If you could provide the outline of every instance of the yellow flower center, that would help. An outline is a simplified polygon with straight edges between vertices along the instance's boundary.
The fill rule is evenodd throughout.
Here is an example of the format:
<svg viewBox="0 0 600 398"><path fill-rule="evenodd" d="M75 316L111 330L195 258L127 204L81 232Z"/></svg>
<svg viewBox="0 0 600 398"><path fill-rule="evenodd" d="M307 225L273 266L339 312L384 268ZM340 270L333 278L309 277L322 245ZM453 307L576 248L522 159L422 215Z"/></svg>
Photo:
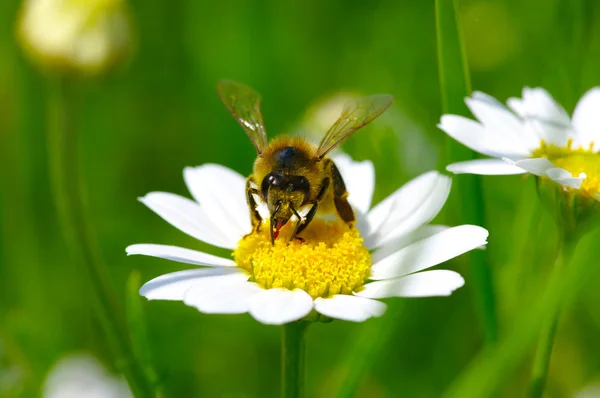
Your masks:
<svg viewBox="0 0 600 398"><path fill-rule="evenodd" d="M337 294L349 294L364 284L370 273L370 254L366 247L362 244L363 240L355 227L351 227L340 221L314 219L301 235L305 242L295 240L288 242L295 223L291 221L281 229L280 234L274 245L271 244L268 219L261 227L260 232L252 232L241 239L233 253L234 260L239 267L247 271L252 275L250 280L267 289L280 287L290 289L298 288L304 290L314 298L331 296Z"/></svg>
<svg viewBox="0 0 600 398"><path fill-rule="evenodd" d="M573 149L573 140L569 139L566 147L560 147L553 145L549 145L544 141L541 142L541 146L533 152L533 157L542 157L546 158L558 167L569 171L574 177L578 177L581 173L585 173L586 177L582 182L580 190L583 194L590 196L597 196L600 192L600 155L594 151L594 143L590 144L589 148L579 147Z"/></svg>

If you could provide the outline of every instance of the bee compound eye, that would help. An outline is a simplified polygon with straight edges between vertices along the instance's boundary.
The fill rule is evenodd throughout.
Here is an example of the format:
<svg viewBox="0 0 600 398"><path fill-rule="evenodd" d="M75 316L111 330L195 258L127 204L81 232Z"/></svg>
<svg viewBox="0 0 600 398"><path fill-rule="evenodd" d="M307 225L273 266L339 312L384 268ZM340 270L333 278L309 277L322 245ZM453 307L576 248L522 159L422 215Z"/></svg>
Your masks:
<svg viewBox="0 0 600 398"><path fill-rule="evenodd" d="M268 195L269 188L273 186L279 186L281 182L282 177L280 174L274 173L270 173L266 176L265 176L262 182L261 187L261 193L264 199L266 200Z"/></svg>
<svg viewBox="0 0 600 398"><path fill-rule="evenodd" d="M264 199L266 200L267 198L269 186L271 185L271 177L273 177L269 175L263 179L261 186L261 193Z"/></svg>

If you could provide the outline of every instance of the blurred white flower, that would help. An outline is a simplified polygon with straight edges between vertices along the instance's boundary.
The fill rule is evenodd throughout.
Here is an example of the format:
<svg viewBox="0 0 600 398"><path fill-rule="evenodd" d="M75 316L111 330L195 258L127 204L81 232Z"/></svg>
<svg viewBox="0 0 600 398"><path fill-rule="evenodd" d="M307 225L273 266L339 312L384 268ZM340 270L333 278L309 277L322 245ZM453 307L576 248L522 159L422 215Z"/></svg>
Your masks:
<svg viewBox="0 0 600 398"><path fill-rule="evenodd" d="M588 385L574 395L573 398L600 398L600 383L596 382L598 383Z"/></svg>
<svg viewBox="0 0 600 398"><path fill-rule="evenodd" d="M600 149L600 88L593 88L582 97L576 107L572 119L567 113L543 88L523 88L523 98L510 98L505 106L492 97L480 92L474 92L472 96L464 101L478 121L456 115L443 115L439 127L453 138L475 151L496 158L472 160L448 165L447 170L456 173L468 173L486 175L502 175L528 173L559 183L566 191L572 191L589 198L600 199L600 157L598 153Z"/></svg>
<svg viewBox="0 0 600 398"><path fill-rule="evenodd" d="M299 128L302 132L302 135L315 144L318 144L322 137L324 131L327 131L336 121L349 101L359 98L359 94L342 92L332 95L323 97L308 107ZM338 147L334 153L340 153Z"/></svg>
<svg viewBox="0 0 600 398"><path fill-rule="evenodd" d="M315 219L302 234L304 242L279 238L272 246L267 223L260 232L252 232L245 196L245 177L223 166L210 164L184 170L185 181L196 201L168 193L152 192L140 200L172 225L193 237L215 246L233 250L233 260L179 247L151 244L132 245L127 248L127 253L158 257L203 267L163 275L147 282L139 292L149 299L182 301L204 313L236 314L249 312L256 320L266 324L282 324L321 314L331 318L359 322L384 314L387 305L375 299L394 297L448 296L465 282L458 273L448 270L424 270L444 262L486 243L488 232L479 226L464 225L452 228L428 224L443 207L451 186L451 179L436 172L428 172L412 180L370 210L374 186L374 169L371 162L354 162L344 154L333 158L343 177L349 194L348 199L358 218L356 229L338 220ZM288 223L285 227L290 237L292 227ZM268 224L268 212L262 216Z"/></svg>
<svg viewBox="0 0 600 398"><path fill-rule="evenodd" d="M109 374L95 357L85 354L75 354L63 358L58 361L51 370L45 381L43 389L43 398L132 398L133 396L129 389L127 384L123 379Z"/></svg>
<svg viewBox="0 0 600 398"><path fill-rule="evenodd" d="M104 72L127 55L131 43L130 23L124 0L24 0L17 28L17 35L26 53L39 65L45 69L63 72L73 72L85 75L92 75Z"/></svg>

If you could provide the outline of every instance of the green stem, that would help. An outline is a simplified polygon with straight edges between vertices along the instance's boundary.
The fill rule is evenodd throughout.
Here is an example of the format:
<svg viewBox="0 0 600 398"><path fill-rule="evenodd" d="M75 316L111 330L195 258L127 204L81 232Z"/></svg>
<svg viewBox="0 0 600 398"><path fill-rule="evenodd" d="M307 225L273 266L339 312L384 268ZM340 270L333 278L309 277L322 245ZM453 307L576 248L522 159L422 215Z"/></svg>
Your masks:
<svg viewBox="0 0 600 398"><path fill-rule="evenodd" d="M70 87L64 79L50 81L49 89L48 120L48 133L49 159L54 198L58 211L63 233L76 264L85 267L92 287L97 314L107 336L110 345L117 359L116 363L122 370L135 396L140 397L154 397L153 389L132 351L128 331L124 324L116 303L96 241L93 231L87 217L86 197L80 173L77 136L74 123L75 109L75 99Z"/></svg>
<svg viewBox="0 0 600 398"><path fill-rule="evenodd" d="M478 397L485 397L492 396L506 386L511 384L506 380L515 372L533 344L537 341L540 331L548 319L557 312L557 308L567 303L579 294L583 287L597 275L597 267L589 262L577 261L567 267L563 268L561 272L553 272L545 287L525 292L520 306L512 317L514 320L502 339L491 350L480 353L477 357L462 374L454 380L453 384L443 396L449 398ZM575 242L571 240L570 244L573 249Z"/></svg>
<svg viewBox="0 0 600 398"><path fill-rule="evenodd" d="M457 0L435 0L439 76L443 113L467 115L464 99L471 91L470 76L462 36ZM473 251L468 254L469 266L469 274L474 281L475 292L484 330L485 340L488 345L493 345L497 340L497 321L493 279L487 259L485 251ZM460 222L476 225L485 225L485 211L480 177L475 175L459 175L454 178L455 188L449 200L450 207L454 209L453 214L459 214ZM441 159L441 166L445 168L449 163L474 159L476 155L473 151L446 136L446 156Z"/></svg>
<svg viewBox="0 0 600 398"><path fill-rule="evenodd" d="M309 323L305 321L292 322L282 326L282 397L287 398L300 398L304 396L305 368L305 333Z"/></svg>
<svg viewBox="0 0 600 398"><path fill-rule="evenodd" d="M554 340L557 328L561 308L560 305L555 308L553 312L542 328L540 339L539 338L533 365L529 396L532 398L541 398L544 390L548 374ZM561 273L573 256L577 241L578 240L561 239L562 241L558 252L553 273Z"/></svg>

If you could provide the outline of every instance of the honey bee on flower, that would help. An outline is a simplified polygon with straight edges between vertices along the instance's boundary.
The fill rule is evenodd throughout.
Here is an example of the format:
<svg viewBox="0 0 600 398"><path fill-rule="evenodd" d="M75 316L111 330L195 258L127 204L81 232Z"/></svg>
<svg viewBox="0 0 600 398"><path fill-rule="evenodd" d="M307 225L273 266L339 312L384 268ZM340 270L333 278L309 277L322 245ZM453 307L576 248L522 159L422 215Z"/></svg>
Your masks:
<svg viewBox="0 0 600 398"><path fill-rule="evenodd" d="M131 245L126 253L153 256L194 265L199 268L162 275L146 283L139 292L149 299L182 301L204 313L238 314L247 312L260 322L267 324L283 324L302 319L332 318L358 322L382 315L387 307L378 298L447 296L464 284L463 278L454 271L428 269L487 243L488 231L478 226L466 225L451 227L428 224L442 208L450 191L451 179L436 172L428 172L412 180L375 206L371 207L374 185L374 168L370 161L355 162L346 155L335 156L325 162L325 155L344 138L376 117L389 106L390 97L366 97L362 102L349 104L332 129L343 133L327 134L316 151L307 145L302 147L300 154L310 153L314 158L297 160L290 140L272 147L270 164L285 166L274 170L263 166L259 155L259 166L248 180L236 172L222 166L210 164L184 170L184 179L195 201L168 193L152 192L140 200L167 221L184 232L206 243L231 250L233 260L179 247L150 244ZM267 147L257 93L247 87L223 82L220 88L221 97L248 134L260 155ZM321 171L326 164L328 173L317 173L303 181L297 177L306 175L307 167L305 162ZM303 164L302 174L285 173L287 162ZM253 106L236 107L235 102L240 100Z"/></svg>

